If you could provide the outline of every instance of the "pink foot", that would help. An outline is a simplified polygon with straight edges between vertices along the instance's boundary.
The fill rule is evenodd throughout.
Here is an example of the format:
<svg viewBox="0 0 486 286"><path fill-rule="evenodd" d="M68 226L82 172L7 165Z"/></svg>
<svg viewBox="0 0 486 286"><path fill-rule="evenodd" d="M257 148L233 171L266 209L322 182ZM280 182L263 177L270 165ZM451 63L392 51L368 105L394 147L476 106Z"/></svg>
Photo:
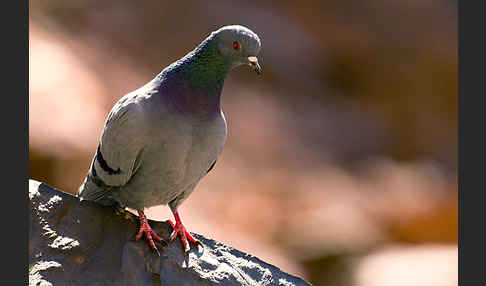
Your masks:
<svg viewBox="0 0 486 286"><path fill-rule="evenodd" d="M154 239L160 242L162 242L162 240L152 229L148 223L143 211L138 211L139 216L140 220L140 228L138 233L136 236L136 240L139 240L145 233L145 236L151 248L155 250L160 257L160 254L153 240Z"/></svg>
<svg viewBox="0 0 486 286"><path fill-rule="evenodd" d="M185 252L189 251L190 247L188 241L195 244L200 244L200 242L191 235L185 228L177 212L174 212L174 216L176 221L175 225L171 220L167 220L171 225L173 227L173 231L171 235L170 236L170 242L178 236L180 236L183 247Z"/></svg>

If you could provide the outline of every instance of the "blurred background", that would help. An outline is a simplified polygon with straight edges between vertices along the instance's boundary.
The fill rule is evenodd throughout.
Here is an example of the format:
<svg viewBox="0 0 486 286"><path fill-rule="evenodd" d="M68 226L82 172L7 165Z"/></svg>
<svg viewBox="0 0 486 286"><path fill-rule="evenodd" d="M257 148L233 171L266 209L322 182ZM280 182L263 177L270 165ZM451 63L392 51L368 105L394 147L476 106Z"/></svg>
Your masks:
<svg viewBox="0 0 486 286"><path fill-rule="evenodd" d="M223 90L223 107L228 124L228 138L221 157L212 172L205 177L180 210L182 218L189 230L218 240L256 256L316 285L386 286L391 285L457 285L457 89L457 0L431 0L357 1L353 0L255 1L101 1L31 0L29 32L29 149L30 177L74 194L87 172L106 118L112 106L119 98L149 81L166 66L189 52L212 31L226 24L242 24L256 32L262 40L260 60L264 73L260 78L247 67L240 67L229 74ZM160 206L147 210L150 219L165 220L172 217L168 207Z"/></svg>

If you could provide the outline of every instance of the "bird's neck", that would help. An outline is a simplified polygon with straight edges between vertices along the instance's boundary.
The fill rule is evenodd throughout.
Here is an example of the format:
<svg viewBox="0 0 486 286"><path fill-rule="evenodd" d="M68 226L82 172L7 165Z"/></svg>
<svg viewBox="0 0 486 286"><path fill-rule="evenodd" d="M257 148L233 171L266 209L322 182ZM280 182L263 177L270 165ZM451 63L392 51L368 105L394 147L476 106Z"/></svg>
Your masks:
<svg viewBox="0 0 486 286"><path fill-rule="evenodd" d="M230 66L219 53L214 43L205 41L194 50L179 60L172 64L162 72L163 77L169 82L175 92L171 92L171 100L180 111L189 115L199 117L212 117L220 114L220 99L224 81L229 70Z"/></svg>
<svg viewBox="0 0 486 286"><path fill-rule="evenodd" d="M220 101L223 84L223 80L209 87L195 89L189 85L180 85L171 90L177 90L177 92L171 92L167 94L169 100L172 106L183 115L197 120L209 120L220 115L221 111L221 106Z"/></svg>
<svg viewBox="0 0 486 286"><path fill-rule="evenodd" d="M213 89L213 86L223 82L230 68L230 64L219 52L216 41L215 42L208 39L203 42L195 49L175 63L175 72L180 74L180 77L184 79L184 81L196 89Z"/></svg>

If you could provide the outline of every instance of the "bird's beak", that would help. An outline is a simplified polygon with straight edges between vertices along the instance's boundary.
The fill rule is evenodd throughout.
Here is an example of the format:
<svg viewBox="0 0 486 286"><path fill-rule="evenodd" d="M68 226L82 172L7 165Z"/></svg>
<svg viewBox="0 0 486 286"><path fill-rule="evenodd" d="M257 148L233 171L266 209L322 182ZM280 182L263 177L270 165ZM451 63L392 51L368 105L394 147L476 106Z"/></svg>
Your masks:
<svg viewBox="0 0 486 286"><path fill-rule="evenodd" d="M258 61L257 57L253 56L249 56L248 59L249 64L255 71L258 75L260 75L262 74L262 70L258 62Z"/></svg>

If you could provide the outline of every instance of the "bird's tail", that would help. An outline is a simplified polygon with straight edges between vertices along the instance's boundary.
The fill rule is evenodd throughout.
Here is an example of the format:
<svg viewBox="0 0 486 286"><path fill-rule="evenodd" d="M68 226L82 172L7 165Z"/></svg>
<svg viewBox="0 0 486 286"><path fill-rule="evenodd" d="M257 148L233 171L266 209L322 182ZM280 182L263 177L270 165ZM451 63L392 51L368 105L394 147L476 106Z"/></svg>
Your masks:
<svg viewBox="0 0 486 286"><path fill-rule="evenodd" d="M94 201L102 205L109 206L114 206L119 204L109 196L112 191L112 188L103 184L96 178L96 174L93 174L93 169L91 169L85 179L81 185L78 189L78 197L82 198L83 200L87 200Z"/></svg>

